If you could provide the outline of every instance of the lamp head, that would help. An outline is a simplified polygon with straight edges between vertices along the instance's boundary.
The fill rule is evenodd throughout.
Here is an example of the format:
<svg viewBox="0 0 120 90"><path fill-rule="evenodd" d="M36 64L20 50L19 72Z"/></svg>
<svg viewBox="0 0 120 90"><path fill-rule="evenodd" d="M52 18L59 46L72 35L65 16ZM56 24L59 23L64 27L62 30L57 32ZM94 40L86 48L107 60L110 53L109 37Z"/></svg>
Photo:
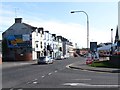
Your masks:
<svg viewBox="0 0 120 90"><path fill-rule="evenodd" d="M71 11L71 13L76 13L73 11Z"/></svg>

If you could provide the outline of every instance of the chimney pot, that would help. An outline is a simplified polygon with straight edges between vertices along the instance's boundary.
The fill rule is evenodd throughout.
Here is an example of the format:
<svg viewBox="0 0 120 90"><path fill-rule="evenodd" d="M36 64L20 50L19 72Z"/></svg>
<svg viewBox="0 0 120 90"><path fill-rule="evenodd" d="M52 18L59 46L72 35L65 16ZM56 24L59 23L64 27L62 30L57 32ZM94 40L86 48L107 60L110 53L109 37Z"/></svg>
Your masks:
<svg viewBox="0 0 120 90"><path fill-rule="evenodd" d="M22 18L15 18L15 23L21 23L22 22Z"/></svg>

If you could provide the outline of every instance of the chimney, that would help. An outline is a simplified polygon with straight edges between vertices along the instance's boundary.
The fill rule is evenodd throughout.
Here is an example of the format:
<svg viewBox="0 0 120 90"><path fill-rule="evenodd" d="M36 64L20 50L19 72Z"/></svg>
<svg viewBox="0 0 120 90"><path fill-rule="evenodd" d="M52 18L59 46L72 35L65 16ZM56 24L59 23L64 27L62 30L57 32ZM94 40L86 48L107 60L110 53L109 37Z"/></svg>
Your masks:
<svg viewBox="0 0 120 90"><path fill-rule="evenodd" d="M56 34L52 34L53 37L56 37Z"/></svg>
<svg viewBox="0 0 120 90"><path fill-rule="evenodd" d="M38 32L42 31L42 34L44 34L44 32L43 27L39 27L41 28L38 28Z"/></svg>
<svg viewBox="0 0 120 90"><path fill-rule="evenodd" d="M22 18L15 18L15 23L21 23L22 22Z"/></svg>

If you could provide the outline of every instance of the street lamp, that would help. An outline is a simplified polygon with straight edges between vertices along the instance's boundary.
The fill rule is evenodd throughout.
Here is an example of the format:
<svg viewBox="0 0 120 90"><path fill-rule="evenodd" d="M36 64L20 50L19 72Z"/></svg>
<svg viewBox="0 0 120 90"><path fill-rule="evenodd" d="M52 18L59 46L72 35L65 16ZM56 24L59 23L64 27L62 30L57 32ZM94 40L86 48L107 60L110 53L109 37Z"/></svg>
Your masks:
<svg viewBox="0 0 120 90"><path fill-rule="evenodd" d="M87 17L87 49L89 49L89 21L88 14L84 11L71 11L71 13L83 12Z"/></svg>
<svg viewBox="0 0 120 90"><path fill-rule="evenodd" d="M113 46L112 48L113 40L113 29L111 29L111 56L113 52Z"/></svg>
<svg viewBox="0 0 120 90"><path fill-rule="evenodd" d="M111 42L113 45L113 29L111 29Z"/></svg>

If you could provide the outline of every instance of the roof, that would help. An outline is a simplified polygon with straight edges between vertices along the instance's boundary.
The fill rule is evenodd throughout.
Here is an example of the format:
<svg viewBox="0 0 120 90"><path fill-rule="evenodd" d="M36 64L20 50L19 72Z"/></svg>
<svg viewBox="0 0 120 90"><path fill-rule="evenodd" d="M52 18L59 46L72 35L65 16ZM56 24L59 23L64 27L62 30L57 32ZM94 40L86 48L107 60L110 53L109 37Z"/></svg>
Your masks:
<svg viewBox="0 0 120 90"><path fill-rule="evenodd" d="M34 30L38 27L35 27L25 23L21 23Z"/></svg>
<svg viewBox="0 0 120 90"><path fill-rule="evenodd" d="M97 50L99 51L100 50L110 50L111 49L111 45L112 47L117 46L117 43L110 45L106 45L98 48Z"/></svg>

